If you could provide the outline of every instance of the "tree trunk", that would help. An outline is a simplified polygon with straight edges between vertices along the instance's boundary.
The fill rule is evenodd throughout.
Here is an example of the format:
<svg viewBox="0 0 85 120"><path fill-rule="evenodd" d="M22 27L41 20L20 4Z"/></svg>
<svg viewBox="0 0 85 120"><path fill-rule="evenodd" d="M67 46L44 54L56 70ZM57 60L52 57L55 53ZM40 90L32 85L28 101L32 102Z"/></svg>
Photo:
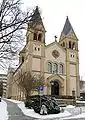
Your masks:
<svg viewBox="0 0 85 120"><path fill-rule="evenodd" d="M26 99L26 101L28 101L30 97L30 93L26 93L25 95Z"/></svg>

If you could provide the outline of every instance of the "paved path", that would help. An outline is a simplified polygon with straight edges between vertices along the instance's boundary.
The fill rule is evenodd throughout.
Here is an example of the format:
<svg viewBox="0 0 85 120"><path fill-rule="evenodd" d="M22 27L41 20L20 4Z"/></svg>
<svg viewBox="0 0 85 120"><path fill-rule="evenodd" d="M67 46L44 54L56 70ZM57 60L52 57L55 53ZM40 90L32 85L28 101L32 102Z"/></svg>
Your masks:
<svg viewBox="0 0 85 120"><path fill-rule="evenodd" d="M6 100L5 101L7 104L7 108L9 116L9 119L7 120L37 120L37 119L29 117L24 115L23 113L17 105L17 104Z"/></svg>

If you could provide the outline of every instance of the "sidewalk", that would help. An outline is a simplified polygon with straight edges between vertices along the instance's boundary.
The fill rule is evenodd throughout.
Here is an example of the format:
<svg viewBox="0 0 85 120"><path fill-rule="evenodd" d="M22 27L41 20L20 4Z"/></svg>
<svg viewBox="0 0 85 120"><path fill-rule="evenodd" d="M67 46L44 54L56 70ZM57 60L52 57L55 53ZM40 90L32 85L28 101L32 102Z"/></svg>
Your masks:
<svg viewBox="0 0 85 120"><path fill-rule="evenodd" d="M29 117L24 115L20 109L21 108L18 108L17 104L6 100L4 100L7 104L7 108L9 116L9 119L7 120L37 120L37 119Z"/></svg>

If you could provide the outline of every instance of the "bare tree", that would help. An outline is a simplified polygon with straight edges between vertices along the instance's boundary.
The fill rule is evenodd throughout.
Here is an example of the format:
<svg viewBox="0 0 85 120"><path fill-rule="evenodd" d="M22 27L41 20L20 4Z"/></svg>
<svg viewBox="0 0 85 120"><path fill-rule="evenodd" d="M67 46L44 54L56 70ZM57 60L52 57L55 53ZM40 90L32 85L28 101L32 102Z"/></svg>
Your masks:
<svg viewBox="0 0 85 120"><path fill-rule="evenodd" d="M36 91L36 89L38 93L39 87L40 86L44 86L45 83L44 78L43 76L39 75L35 76L37 75L33 75L30 71L22 74L20 74L19 81L19 83L20 87L21 86L25 93L26 101L28 99L31 93L31 91Z"/></svg>
<svg viewBox="0 0 85 120"><path fill-rule="evenodd" d="M21 1L19 0L2 0L0 3L0 66L4 67L3 66L4 64L6 68L5 60L11 60L16 53L20 48L20 47L19 43L20 44L23 42L19 42L22 41L24 39L23 36L23 30L25 30L26 24L27 23L28 23L32 15L33 14L28 11L24 12L22 12L21 7Z"/></svg>

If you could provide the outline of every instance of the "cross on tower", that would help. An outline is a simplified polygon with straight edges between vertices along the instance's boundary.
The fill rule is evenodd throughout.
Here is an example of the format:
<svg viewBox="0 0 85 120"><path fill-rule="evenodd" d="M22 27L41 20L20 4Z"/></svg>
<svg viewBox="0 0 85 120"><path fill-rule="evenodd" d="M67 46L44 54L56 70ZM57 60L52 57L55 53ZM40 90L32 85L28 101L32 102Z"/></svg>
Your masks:
<svg viewBox="0 0 85 120"><path fill-rule="evenodd" d="M55 43L57 40L57 36L55 34L54 38L55 36Z"/></svg>

